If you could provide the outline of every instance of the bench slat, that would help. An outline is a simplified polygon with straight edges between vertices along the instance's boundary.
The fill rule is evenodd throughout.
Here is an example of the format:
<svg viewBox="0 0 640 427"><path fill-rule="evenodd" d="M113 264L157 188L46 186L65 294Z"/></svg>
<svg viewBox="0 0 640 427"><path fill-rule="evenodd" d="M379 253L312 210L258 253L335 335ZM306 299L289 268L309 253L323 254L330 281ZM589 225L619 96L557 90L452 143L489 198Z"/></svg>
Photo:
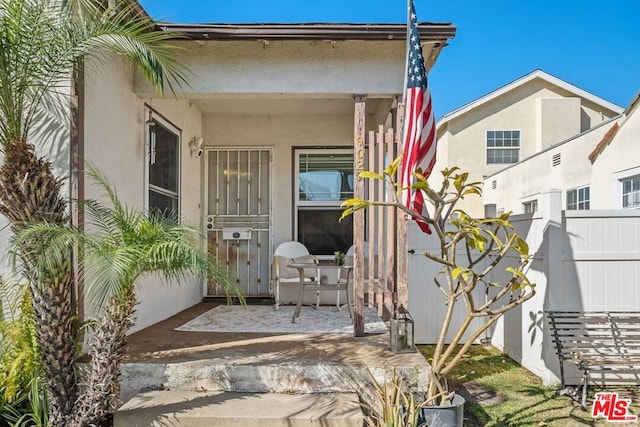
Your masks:
<svg viewBox="0 0 640 427"><path fill-rule="evenodd" d="M607 374L638 374L640 370L640 312L596 312L574 311L569 312L553 311L545 311L548 321L557 355L560 361L572 363L585 372L593 372Z"/></svg>

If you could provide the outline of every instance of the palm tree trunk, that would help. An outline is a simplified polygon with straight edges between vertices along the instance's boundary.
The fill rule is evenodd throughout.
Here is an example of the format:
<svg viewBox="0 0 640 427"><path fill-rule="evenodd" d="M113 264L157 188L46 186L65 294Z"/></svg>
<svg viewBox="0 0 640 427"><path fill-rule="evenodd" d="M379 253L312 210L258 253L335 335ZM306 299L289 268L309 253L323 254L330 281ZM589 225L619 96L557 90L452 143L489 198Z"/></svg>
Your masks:
<svg viewBox="0 0 640 427"><path fill-rule="evenodd" d="M68 417L75 403L77 396L75 365L77 357L72 295L73 279L70 262L57 271L51 272L40 271L35 268L34 250L38 247L39 242L33 241L22 247L19 256L29 274L30 286L32 294L38 344L42 353L46 387L49 404L49 426L66 426ZM50 163L36 155L33 146L23 141L14 141L5 148L5 160L0 169L0 213L7 217L14 233L26 225L44 221L62 225L67 223L66 202L60 193L62 181L54 177Z"/></svg>
<svg viewBox="0 0 640 427"><path fill-rule="evenodd" d="M119 404L120 386L120 367L125 355L125 349L127 332L135 323L134 313L137 300L132 285L123 294L115 296L108 301L105 311L102 315L99 326L88 342L91 358L86 384L69 420L68 427L82 427L96 425L104 425L105 421L114 413Z"/></svg>

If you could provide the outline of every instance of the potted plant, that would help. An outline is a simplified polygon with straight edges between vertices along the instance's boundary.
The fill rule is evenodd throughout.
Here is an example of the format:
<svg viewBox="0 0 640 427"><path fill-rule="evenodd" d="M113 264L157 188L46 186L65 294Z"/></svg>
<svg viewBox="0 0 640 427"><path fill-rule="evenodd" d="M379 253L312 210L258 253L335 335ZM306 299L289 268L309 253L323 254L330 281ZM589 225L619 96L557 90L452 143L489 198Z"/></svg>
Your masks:
<svg viewBox="0 0 640 427"><path fill-rule="evenodd" d="M431 363L431 375L428 388L423 396L422 425L429 425L427 418L432 417L434 408L452 407L457 421L438 425L462 425L462 408L456 408L456 402L465 402L448 388L446 377L460 361L469 348L506 313L533 297L535 285L529 281L524 271L530 260L528 245L516 232L509 220L510 213L490 218L473 218L457 207L458 202L466 197L481 197L481 182L468 182L468 173L463 173L456 167L442 171L443 180L439 189L432 189L419 169L414 172L415 184L406 188L400 187L394 180L400 159L399 157L380 174L366 171L359 175L364 178L384 181L395 189L393 201L376 201L357 199L346 200L343 204L345 217L358 210L374 206L393 206L415 219L428 223L432 233L428 238L436 240L437 252L424 252L424 256L443 267L433 280L443 295L443 303L447 306L446 313L442 319L438 338ZM426 205L430 205L431 215L427 216L417 213L403 205L400 199L402 192L410 190L422 191ZM464 315L461 323L454 323L453 318L458 306L463 307ZM480 301L475 296L481 289L484 296Z"/></svg>

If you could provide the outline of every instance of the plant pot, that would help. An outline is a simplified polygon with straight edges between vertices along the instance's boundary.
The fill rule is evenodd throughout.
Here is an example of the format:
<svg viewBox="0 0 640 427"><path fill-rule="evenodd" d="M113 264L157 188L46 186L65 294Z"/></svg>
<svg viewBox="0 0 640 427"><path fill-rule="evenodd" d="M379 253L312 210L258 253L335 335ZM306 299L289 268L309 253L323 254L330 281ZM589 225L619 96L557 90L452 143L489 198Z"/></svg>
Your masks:
<svg viewBox="0 0 640 427"><path fill-rule="evenodd" d="M465 399L461 396L456 394L453 399L451 405L441 406L426 406L420 409L418 416L418 427L463 427L464 413L464 407Z"/></svg>

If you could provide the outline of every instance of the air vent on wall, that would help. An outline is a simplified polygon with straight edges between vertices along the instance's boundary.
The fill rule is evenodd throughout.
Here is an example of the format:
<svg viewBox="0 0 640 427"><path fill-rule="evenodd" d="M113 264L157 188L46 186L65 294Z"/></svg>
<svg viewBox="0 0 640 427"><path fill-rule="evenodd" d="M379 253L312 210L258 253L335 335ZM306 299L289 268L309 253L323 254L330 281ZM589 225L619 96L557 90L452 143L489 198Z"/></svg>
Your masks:
<svg viewBox="0 0 640 427"><path fill-rule="evenodd" d="M497 180L493 180L492 183L492 189L496 189L497 187Z"/></svg>
<svg viewBox="0 0 640 427"><path fill-rule="evenodd" d="M561 164L561 153L557 153L552 156L552 165L553 167L557 166Z"/></svg>

